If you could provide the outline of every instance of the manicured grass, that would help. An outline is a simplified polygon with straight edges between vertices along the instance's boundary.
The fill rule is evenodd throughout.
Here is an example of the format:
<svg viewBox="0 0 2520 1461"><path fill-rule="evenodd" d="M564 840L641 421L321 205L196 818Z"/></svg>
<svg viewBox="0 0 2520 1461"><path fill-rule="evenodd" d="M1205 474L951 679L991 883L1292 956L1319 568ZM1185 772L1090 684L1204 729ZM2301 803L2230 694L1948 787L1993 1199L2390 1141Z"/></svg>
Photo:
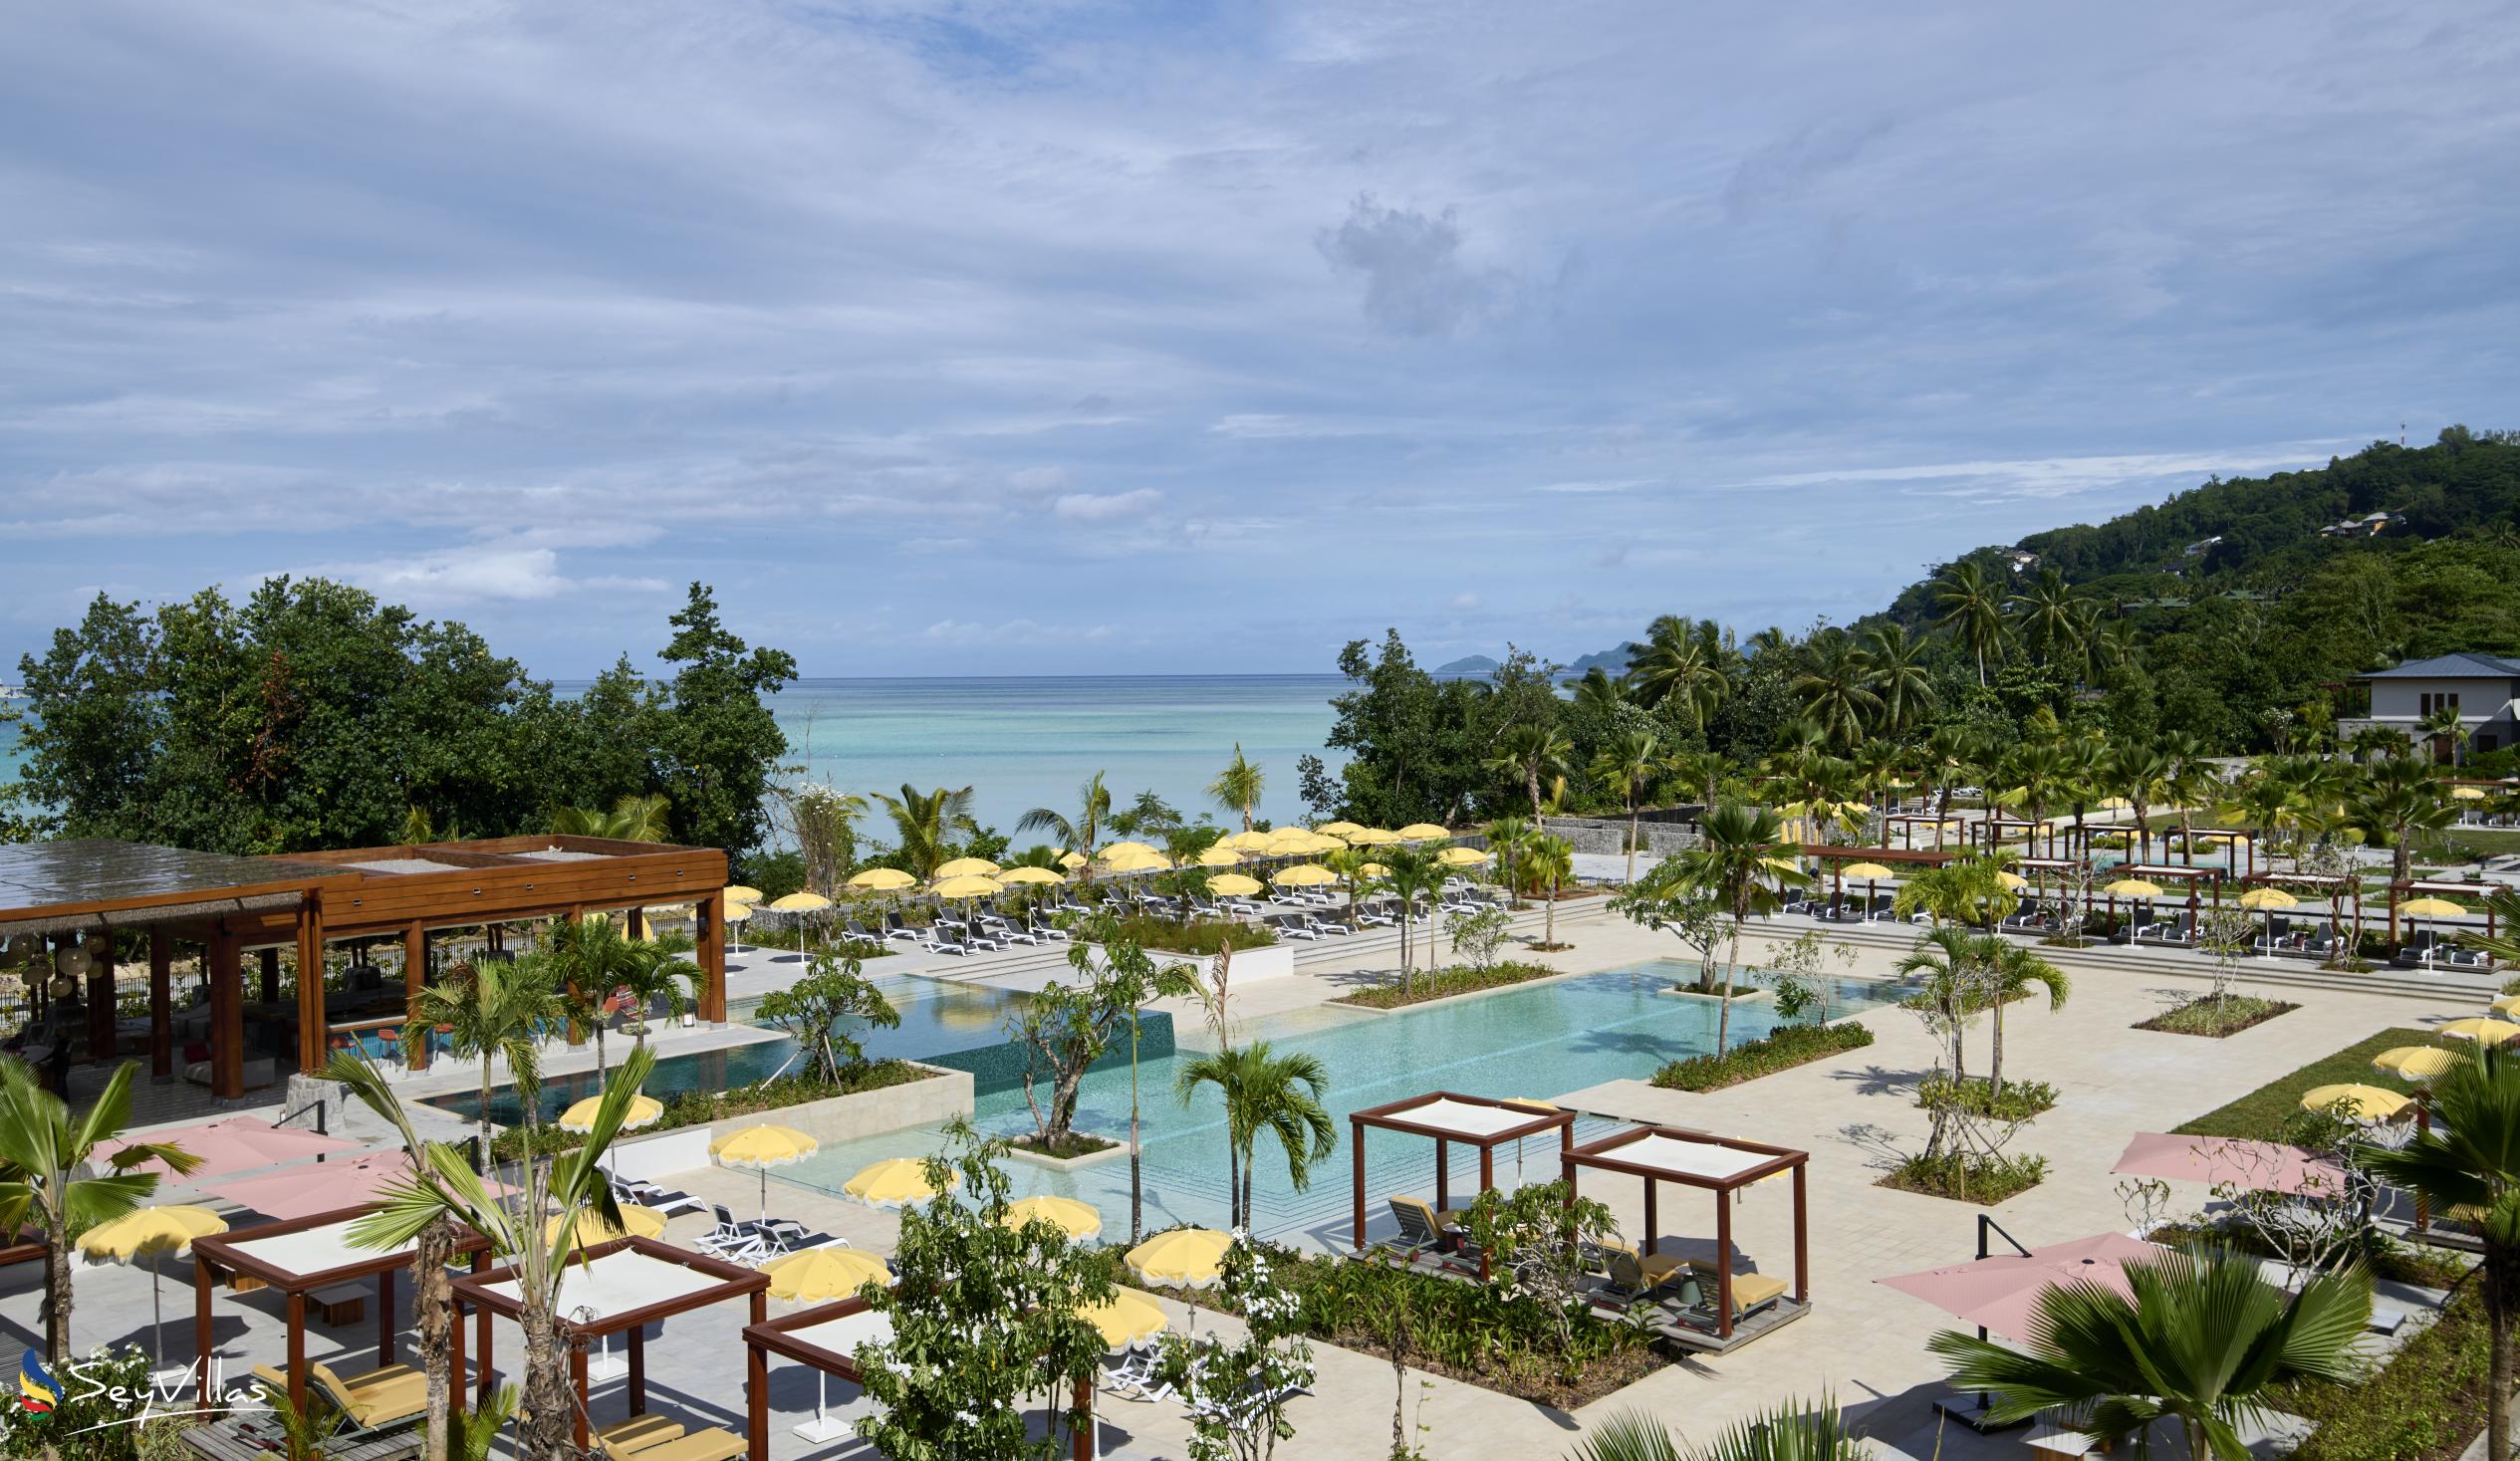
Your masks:
<svg viewBox="0 0 2520 1461"><path fill-rule="evenodd" d="M2454 829L2446 834L2446 841L2454 852L2463 850L2468 861L2486 856L2520 852L2520 830L2506 829Z"/></svg>
<svg viewBox="0 0 2520 1461"><path fill-rule="evenodd" d="M1404 992L1397 982L1355 991L1330 1002L1387 1011L1446 997L1506 987L1556 975L1565 972L1544 965L1506 961L1482 969L1469 966L1452 966L1427 975L1415 975Z"/></svg>
<svg viewBox="0 0 2520 1461"><path fill-rule="evenodd" d="M1697 1092L1714 1091L1874 1044L1874 1031L1857 1021L1824 1026L1791 1025L1778 1027L1767 1037L1737 1045L1719 1057L1709 1054L1671 1062L1655 1074L1650 1083L1658 1088Z"/></svg>
<svg viewBox="0 0 2520 1461"><path fill-rule="evenodd" d="M2135 1029L2223 1039L2299 1008L2297 1004L2235 994L2218 997L2207 995L2184 1001L2159 1015L2137 1024Z"/></svg>
<svg viewBox="0 0 2520 1461"><path fill-rule="evenodd" d="M2300 1096L2314 1088L2334 1084L2369 1084L2391 1089L2397 1084L2374 1071L2370 1062L2381 1052L2400 1046L2428 1046L2438 1043L2428 1031L2404 1027L2386 1030L2306 1066L2231 1102L2176 1127L2177 1133L2281 1141L2289 1122L2301 1111Z"/></svg>

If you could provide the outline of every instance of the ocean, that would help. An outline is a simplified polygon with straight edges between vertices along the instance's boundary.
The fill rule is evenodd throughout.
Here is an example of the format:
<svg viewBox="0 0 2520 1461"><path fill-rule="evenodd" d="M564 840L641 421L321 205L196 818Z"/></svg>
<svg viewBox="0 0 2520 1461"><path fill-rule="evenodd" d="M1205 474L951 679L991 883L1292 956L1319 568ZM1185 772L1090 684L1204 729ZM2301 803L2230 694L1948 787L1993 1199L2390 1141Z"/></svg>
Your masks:
<svg viewBox="0 0 2520 1461"><path fill-rule="evenodd" d="M1024 811L1043 805L1073 817L1081 784L1099 769L1119 805L1150 789L1192 818L1205 809L1230 822L1203 790L1226 763L1236 741L1267 776L1261 815L1283 824L1302 814L1296 763L1302 753L1321 754L1334 771L1345 760L1322 746L1333 720L1329 700L1346 682L1332 675L1216 675L1198 676L961 677L803 679L773 697L773 709L791 744L791 761L807 766L809 776L853 793L971 786L976 820L1011 836ZM17 727L0 725L0 780L17 774ZM558 681L562 694L584 689L585 681ZM880 836L885 826L879 806L869 820Z"/></svg>

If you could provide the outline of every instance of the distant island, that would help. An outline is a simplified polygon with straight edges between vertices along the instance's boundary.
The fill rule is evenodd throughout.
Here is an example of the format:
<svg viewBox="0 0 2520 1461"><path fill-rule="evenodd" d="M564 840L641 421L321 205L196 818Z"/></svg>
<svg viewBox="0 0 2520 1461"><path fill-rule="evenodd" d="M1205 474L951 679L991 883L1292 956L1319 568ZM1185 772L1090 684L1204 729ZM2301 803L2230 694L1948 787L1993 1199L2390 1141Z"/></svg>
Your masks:
<svg viewBox="0 0 2520 1461"><path fill-rule="evenodd" d="M1615 677L1626 673L1633 656L1642 647L1633 642L1626 642L1614 648L1589 653L1558 669L1557 676L1562 681L1582 678L1596 666ZM1484 654L1469 654L1431 668L1429 673L1436 676L1483 676L1491 674L1500 667L1500 660Z"/></svg>
<svg viewBox="0 0 2520 1461"><path fill-rule="evenodd" d="M1499 660L1483 654L1470 654L1450 661L1435 667L1430 673L1437 675L1482 675L1491 673L1499 667Z"/></svg>

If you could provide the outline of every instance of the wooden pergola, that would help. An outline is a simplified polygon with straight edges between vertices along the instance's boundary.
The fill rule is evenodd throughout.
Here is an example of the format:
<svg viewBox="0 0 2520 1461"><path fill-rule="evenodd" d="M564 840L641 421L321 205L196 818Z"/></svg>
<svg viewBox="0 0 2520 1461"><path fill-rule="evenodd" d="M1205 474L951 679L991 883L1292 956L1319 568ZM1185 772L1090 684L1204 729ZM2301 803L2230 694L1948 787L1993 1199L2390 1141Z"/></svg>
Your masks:
<svg viewBox="0 0 2520 1461"><path fill-rule="evenodd" d="M1493 1158L1496 1146L1556 1130L1562 1152L1573 1149L1574 1113L1534 1100L1497 1099L1445 1092L1435 1092L1352 1112L1352 1188L1355 1250L1361 1254L1366 1248L1367 1129L1378 1128L1428 1138L1436 1143L1436 1211L1448 1210L1450 1148L1455 1142L1472 1146L1478 1151L1480 1192L1494 1188Z"/></svg>
<svg viewBox="0 0 2520 1461"><path fill-rule="evenodd" d="M402 1031L411 996L426 984L430 931L623 909L636 933L642 908L689 903L695 910L696 956L708 979L699 1018L725 1021L723 923L726 856L716 850L567 836L538 836L296 853L283 857L240 856L103 840L70 840L0 847L0 936L31 935L89 952L85 1040L88 1059L105 1062L117 1056L115 934L145 929L150 971L147 1045L153 1078L174 1078L172 968L178 943L195 946L206 978L211 1093L224 1100L243 1096L248 1017L284 1028L300 1071L319 1069L333 1047L380 1030ZM354 1005L332 1003L320 976L329 942L398 941L404 949L403 984ZM280 998L280 952L291 949L301 974L293 1000ZM399 1041L402 1058L416 1070L427 1065L426 1032ZM248 950L259 954L259 998L249 1007L242 962Z"/></svg>
<svg viewBox="0 0 2520 1461"><path fill-rule="evenodd" d="M355 1222L381 1209L382 1203L367 1204L194 1239L195 1337L199 1402L206 1408L213 1390L213 1294L219 1280L244 1279L286 1295L287 1377L290 1403L303 1414L306 1401L306 1310L310 1293L374 1277L378 1296L378 1364L395 1361L394 1275L416 1264L415 1243L384 1250L352 1245L348 1231ZM476 1274L486 1264L488 1242L475 1231L460 1229L454 1251L469 1255ZM463 1364L461 1326L457 1323L452 1334L454 1371L459 1375ZM482 1326L486 1353L487 1319Z"/></svg>
<svg viewBox="0 0 2520 1461"><path fill-rule="evenodd" d="M1672 1182L1715 1193L1718 1336L1728 1341L1734 1332L1730 1194L1781 1172L1792 1172L1794 1271L1793 1302L1807 1307L1809 1300L1807 1169L1809 1154L1805 1151L1661 1125L1639 1125L1566 1150L1561 1158L1569 1205L1576 1201L1580 1171L1587 1168L1639 1178L1643 1184L1644 1254L1654 1254L1658 1240L1656 1189L1661 1182Z"/></svg>
<svg viewBox="0 0 2520 1461"><path fill-rule="evenodd" d="M2359 937L2363 918L2361 879L2350 875L2291 872L2281 873L2270 870L2243 874L2235 881L2243 896L2253 887L2270 886L2280 891L2301 890L2317 891L2330 906L2332 927L2341 925L2343 917L2343 906L2350 898L2352 906L2352 925Z"/></svg>
<svg viewBox="0 0 2520 1461"><path fill-rule="evenodd" d="M2478 901L2485 920L2484 935L2490 938L2496 934L2497 916L2491 906L2482 902L2483 897L2500 885L2438 879L2406 879L2390 884L2390 916L2388 938L2393 945L2397 941L2398 905L2412 897L2462 897Z"/></svg>
<svg viewBox="0 0 2520 1461"><path fill-rule="evenodd" d="M582 1451L589 1445L587 1342L627 1333L629 1412L633 1417L646 1413L646 1385L643 1334L646 1325L722 1302L748 1297L751 1325L765 1322L768 1274L647 1238L628 1237L584 1248L563 1273L555 1309L579 1402L575 1409L575 1442ZM480 1330L477 1400L487 1401L494 1376L490 1315L519 1321L523 1311L515 1268L475 1273L453 1284L458 1334L462 1311L469 1306L478 1311ZM760 1350L753 1349L746 1382L751 1406L764 1405L766 1379Z"/></svg>
<svg viewBox="0 0 2520 1461"><path fill-rule="evenodd" d="M2221 885L2226 875L2223 869L2172 864L2127 863L2111 869L2114 879L2130 879L2145 881L2168 880L2184 883L2187 893L2186 906L2192 913L2200 907L2205 895L2210 894L2213 903L2218 907L2221 900ZM2113 912L2117 895L2107 893ZM2144 899L2129 899L2133 901L2148 901Z"/></svg>
<svg viewBox="0 0 2520 1461"><path fill-rule="evenodd" d="M1965 833L1965 820L1954 817L1944 817L1928 813L1898 813L1884 818L1884 833L1886 840L1894 831L1900 836L1902 847L1913 850L1915 831L1920 827L1933 831L1936 851L1941 848L1943 832L1956 825Z"/></svg>

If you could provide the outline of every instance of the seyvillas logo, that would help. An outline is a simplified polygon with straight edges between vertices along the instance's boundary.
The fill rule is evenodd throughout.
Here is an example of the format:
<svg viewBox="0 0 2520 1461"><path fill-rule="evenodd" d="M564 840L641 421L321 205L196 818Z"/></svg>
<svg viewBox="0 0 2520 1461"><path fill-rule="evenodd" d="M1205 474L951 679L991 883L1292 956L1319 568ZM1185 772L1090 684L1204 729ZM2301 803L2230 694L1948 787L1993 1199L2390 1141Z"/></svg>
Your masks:
<svg viewBox="0 0 2520 1461"><path fill-rule="evenodd" d="M20 1403L23 1410L39 1414L49 1414L59 1405L63 1391L47 1369L38 1353L31 1348L24 1351L21 1365L20 1384L21 1392Z"/></svg>

